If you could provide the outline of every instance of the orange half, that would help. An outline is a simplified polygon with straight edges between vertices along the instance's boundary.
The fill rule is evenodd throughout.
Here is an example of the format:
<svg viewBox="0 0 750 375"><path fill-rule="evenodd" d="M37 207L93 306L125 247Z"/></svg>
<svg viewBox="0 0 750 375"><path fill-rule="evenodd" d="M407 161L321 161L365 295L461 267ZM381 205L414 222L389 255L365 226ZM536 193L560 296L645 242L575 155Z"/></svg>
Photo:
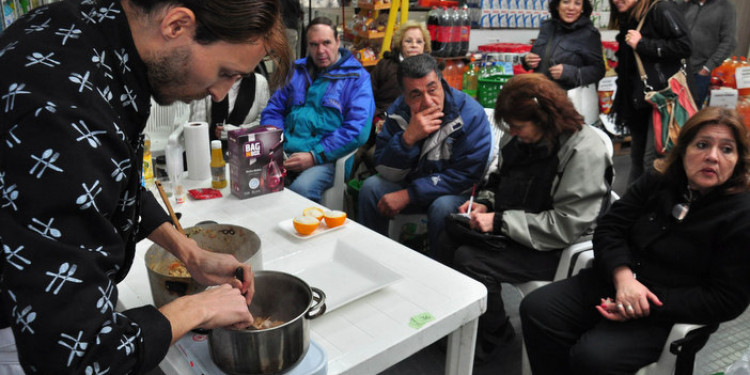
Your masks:
<svg viewBox="0 0 750 375"><path fill-rule="evenodd" d="M324 219L327 226L331 228L339 226L344 224L346 220L346 213L342 211L334 210L332 211L327 211L324 215Z"/></svg>
<svg viewBox="0 0 750 375"><path fill-rule="evenodd" d="M308 207L303 210L303 216L307 216L316 218L319 222L323 219L324 213L324 212L321 208L317 207Z"/></svg>
<svg viewBox="0 0 750 375"><path fill-rule="evenodd" d="M315 217L309 216L298 216L293 219L293 225L295 229L299 234L304 235L308 235L312 233L317 229L319 225L319 221Z"/></svg>

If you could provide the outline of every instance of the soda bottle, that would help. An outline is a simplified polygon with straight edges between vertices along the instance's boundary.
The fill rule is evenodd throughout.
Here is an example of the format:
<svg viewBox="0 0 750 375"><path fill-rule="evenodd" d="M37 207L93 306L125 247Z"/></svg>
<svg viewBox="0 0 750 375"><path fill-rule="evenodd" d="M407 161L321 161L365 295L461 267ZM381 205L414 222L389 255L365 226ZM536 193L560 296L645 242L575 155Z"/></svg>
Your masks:
<svg viewBox="0 0 750 375"><path fill-rule="evenodd" d="M456 73L456 84L455 88L459 90L462 90L463 82L463 75L467 69L467 67L462 59L455 61Z"/></svg>
<svg viewBox="0 0 750 375"><path fill-rule="evenodd" d="M451 17L450 13L445 6L440 14L439 21L439 26L437 36L437 38L440 43L440 47L435 55L435 56L440 57L449 57L451 50L450 42L451 32Z"/></svg>
<svg viewBox="0 0 750 375"><path fill-rule="evenodd" d="M445 67L443 71L443 76L446 81L449 85L449 86L454 87L455 66L453 61L449 60L445 60Z"/></svg>
<svg viewBox="0 0 750 375"><path fill-rule="evenodd" d="M440 21L441 11L437 7L433 7L428 13L427 20L427 28L430 35L432 55L434 56L438 56L437 53L441 48L441 43L438 39L438 33Z"/></svg>
<svg viewBox="0 0 750 375"><path fill-rule="evenodd" d="M226 165L223 156L221 141L219 140L213 140L211 143L211 159L210 163L212 180L212 187L218 189L223 188L227 186L226 175Z"/></svg>
<svg viewBox="0 0 750 375"><path fill-rule="evenodd" d="M451 20L450 33L450 52L449 57L459 56L460 52L461 28L461 20L460 11L456 8L451 8L449 12Z"/></svg>
<svg viewBox="0 0 750 375"><path fill-rule="evenodd" d="M471 20L469 14L469 9L465 4L460 11L460 39L459 46L460 46L458 56L464 56L468 53L469 49L470 34L471 26Z"/></svg>
<svg viewBox="0 0 750 375"><path fill-rule="evenodd" d="M463 73L462 91L474 98L478 97L477 96L478 84L478 77L477 72L475 69L475 64L472 60L469 64L469 68Z"/></svg>

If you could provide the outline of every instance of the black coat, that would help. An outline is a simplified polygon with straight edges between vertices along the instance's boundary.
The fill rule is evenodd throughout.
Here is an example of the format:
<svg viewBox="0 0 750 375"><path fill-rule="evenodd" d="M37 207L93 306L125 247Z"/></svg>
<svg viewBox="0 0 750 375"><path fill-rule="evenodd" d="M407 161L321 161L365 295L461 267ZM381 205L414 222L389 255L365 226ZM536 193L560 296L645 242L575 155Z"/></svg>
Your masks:
<svg viewBox="0 0 750 375"><path fill-rule="evenodd" d="M562 88L567 90L575 87L597 82L604 76L605 72L600 33L593 25L590 19L583 16L571 24L567 24L557 19L550 19L542 23L540 32L532 47L531 52L541 56L541 62L534 71L544 74L550 78L549 67L559 64L563 64L563 74L557 82Z"/></svg>
<svg viewBox="0 0 750 375"><path fill-rule="evenodd" d="M378 62L371 75L371 80L374 98L376 107L374 117L382 117L387 108L401 95L401 89L398 83L397 76L397 72L400 61L400 53L397 51L393 52L387 52L382 59Z"/></svg>
<svg viewBox="0 0 750 375"><path fill-rule="evenodd" d="M691 54L691 42L687 25L681 13L675 4L670 1L661 1L647 13L645 21L641 31L642 38L636 47L638 53L642 60L649 84L654 90L660 90L667 86L668 79L682 67L682 59L687 60ZM633 50L625 41L628 30L637 28L638 20L628 19L628 15L623 15L620 21L620 30L616 38L619 45L617 53L618 63L616 70L618 74L618 89L613 108L618 124L632 126L627 115L634 114L635 110L647 108L651 105L645 101L644 86L636 65Z"/></svg>
<svg viewBox="0 0 750 375"><path fill-rule="evenodd" d="M685 203L686 180L683 176L680 181L673 182L651 171L635 182L622 198L613 204L608 213L599 220L594 236L595 267L600 271L605 282L611 283L613 270L621 265L629 266L639 281L651 290L663 304L660 308L652 304L651 316L663 321L705 324L716 323L732 319L741 314L750 303L750 251L746 248L750 240L750 193L725 194L717 190L695 200L690 207L687 215L681 223L672 217L672 208L679 203Z"/></svg>

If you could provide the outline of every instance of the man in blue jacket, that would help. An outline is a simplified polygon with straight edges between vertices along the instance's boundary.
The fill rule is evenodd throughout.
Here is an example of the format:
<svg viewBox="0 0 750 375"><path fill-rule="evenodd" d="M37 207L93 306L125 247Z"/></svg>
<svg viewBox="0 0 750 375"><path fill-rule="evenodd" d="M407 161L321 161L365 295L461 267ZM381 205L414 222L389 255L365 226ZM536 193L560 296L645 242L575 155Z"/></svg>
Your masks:
<svg viewBox="0 0 750 375"><path fill-rule="evenodd" d="M480 104L461 91L451 88L443 79L436 61L428 55L424 54L405 59L400 63L397 77L403 93L387 110L388 117L376 139L375 162L378 175L366 179L359 193L359 217L362 224L382 234L387 235L389 219L400 213L427 212L430 244L435 244L437 235L442 231L446 215L456 212L459 205L466 201L468 191L482 178L491 148L491 129L484 110Z"/></svg>
<svg viewBox="0 0 750 375"><path fill-rule="evenodd" d="M284 151L288 156L284 164L290 189L311 200L319 202L323 192L333 186L336 160L355 150L367 140L375 107L369 74L348 50L341 48L338 34L332 21L324 16L312 20L306 30L309 56L295 61L293 74L286 86L274 93L261 117L261 124L274 126L284 130Z"/></svg>

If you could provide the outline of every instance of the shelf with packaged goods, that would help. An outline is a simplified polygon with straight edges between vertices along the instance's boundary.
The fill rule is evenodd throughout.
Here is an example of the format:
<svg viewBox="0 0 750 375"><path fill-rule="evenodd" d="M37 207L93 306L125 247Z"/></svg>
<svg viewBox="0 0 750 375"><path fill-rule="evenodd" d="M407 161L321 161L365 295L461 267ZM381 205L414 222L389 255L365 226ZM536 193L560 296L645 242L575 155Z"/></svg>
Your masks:
<svg viewBox="0 0 750 375"><path fill-rule="evenodd" d="M386 3L382 3L358 2L357 7L364 10L387 10L391 8L391 4L390 2Z"/></svg>

